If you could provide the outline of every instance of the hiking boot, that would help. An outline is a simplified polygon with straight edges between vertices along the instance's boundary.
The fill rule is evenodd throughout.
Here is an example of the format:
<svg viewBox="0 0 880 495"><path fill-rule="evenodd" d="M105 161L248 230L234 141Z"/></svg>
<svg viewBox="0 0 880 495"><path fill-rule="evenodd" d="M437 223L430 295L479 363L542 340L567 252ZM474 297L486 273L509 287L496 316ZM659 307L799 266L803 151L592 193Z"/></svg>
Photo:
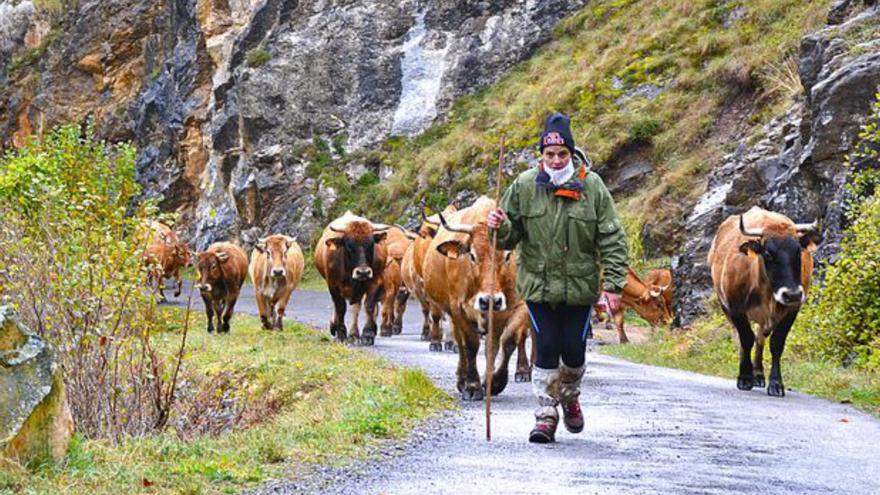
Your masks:
<svg viewBox="0 0 880 495"><path fill-rule="evenodd" d="M555 433L557 428L558 418L555 416L556 412L555 408L552 409L553 414L542 414L536 413L536 422L535 426L531 431L529 437L529 442L534 443L541 443L543 444L555 442Z"/></svg>
<svg viewBox="0 0 880 495"><path fill-rule="evenodd" d="M584 418L582 410L578 400L577 399L567 404L562 404L563 422L566 430L572 433L580 433L584 427Z"/></svg>

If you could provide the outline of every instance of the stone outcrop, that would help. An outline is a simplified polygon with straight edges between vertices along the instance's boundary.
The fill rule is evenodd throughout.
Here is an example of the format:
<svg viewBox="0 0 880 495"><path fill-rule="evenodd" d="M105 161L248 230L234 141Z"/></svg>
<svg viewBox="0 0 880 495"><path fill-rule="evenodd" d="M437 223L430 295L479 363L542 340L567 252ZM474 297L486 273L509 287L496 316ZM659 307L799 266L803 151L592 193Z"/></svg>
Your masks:
<svg viewBox="0 0 880 495"><path fill-rule="evenodd" d="M549 39L557 21L587 3L583 0L468 2L460 0L387 1L197 0L94 0L78 2L63 13L40 12L33 2L0 0L0 62L17 61L15 71L2 71L0 95L0 140L20 145L29 134L44 131L59 123L95 117L100 138L134 141L139 150L136 172L147 196L162 196L162 208L182 212L188 236L198 249L218 239L237 238L245 243L269 231L289 233L304 242L320 225L324 211L335 201L336 192L307 173L315 157L315 142L326 142L332 155L368 148L393 135L415 135L443 115L455 98L495 81L509 68ZM353 175L368 164L353 164Z"/></svg>
<svg viewBox="0 0 880 495"><path fill-rule="evenodd" d="M73 419L65 396L64 385L60 372L45 342L17 321L9 306L0 306L0 450L7 456L24 463L63 459L66 454L74 429Z"/></svg>
<svg viewBox="0 0 880 495"><path fill-rule="evenodd" d="M763 138L750 147L744 139L708 177L706 191L684 222L687 240L673 259L676 323L685 326L705 311L705 300L712 293L711 280L706 260L711 241L718 226L727 216L740 213L755 205L783 213L799 223L819 220L825 240L815 255L820 260L833 261L839 249L839 241L846 226L842 211L850 169L844 168L845 155L851 151L861 125L865 124L880 86L880 40L874 39L873 34L880 23L880 8L855 9L852 2L838 2L829 25L817 33L805 37L801 43L799 71L805 94L786 114L765 126ZM842 19L840 12L851 12L850 18Z"/></svg>

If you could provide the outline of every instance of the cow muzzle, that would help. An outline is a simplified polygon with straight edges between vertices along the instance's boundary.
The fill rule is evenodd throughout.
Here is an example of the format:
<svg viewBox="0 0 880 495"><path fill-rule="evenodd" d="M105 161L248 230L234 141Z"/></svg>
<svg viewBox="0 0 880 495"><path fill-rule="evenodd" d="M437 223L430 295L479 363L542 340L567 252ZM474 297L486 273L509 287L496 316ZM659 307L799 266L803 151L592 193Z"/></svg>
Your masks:
<svg viewBox="0 0 880 495"><path fill-rule="evenodd" d="M206 283L197 283L196 285L195 283L195 288L202 292L206 292L210 293L212 289L211 285Z"/></svg>
<svg viewBox="0 0 880 495"><path fill-rule="evenodd" d="M354 280L363 281L371 279L373 276L373 270L369 267L358 267L353 270L352 277Z"/></svg>
<svg viewBox="0 0 880 495"><path fill-rule="evenodd" d="M282 278L284 278L286 274L285 269L281 268L273 268L271 272L272 277L277 279Z"/></svg>
<svg viewBox="0 0 880 495"><path fill-rule="evenodd" d="M494 311L504 311L506 308L506 296L502 293L495 293L494 297L487 293L478 293L474 300L474 308L481 312L488 312L491 304Z"/></svg>
<svg viewBox="0 0 880 495"><path fill-rule="evenodd" d="M805 298L805 294L802 287L800 286L794 289L783 287L774 292L774 298L779 303L783 305L787 305L800 304Z"/></svg>

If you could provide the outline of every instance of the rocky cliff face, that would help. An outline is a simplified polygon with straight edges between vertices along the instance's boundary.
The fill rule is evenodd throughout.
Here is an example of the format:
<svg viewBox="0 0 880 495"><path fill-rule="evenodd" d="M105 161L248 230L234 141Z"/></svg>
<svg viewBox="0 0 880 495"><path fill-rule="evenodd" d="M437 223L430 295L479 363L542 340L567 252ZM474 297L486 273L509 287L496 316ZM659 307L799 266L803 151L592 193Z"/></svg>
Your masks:
<svg viewBox="0 0 880 495"><path fill-rule="evenodd" d="M833 260L845 225L841 209L846 192L845 185L850 171L844 167L845 158L858 135L860 125L865 123L880 86L880 10L876 7L862 8L860 2L838 1L832 10L827 28L802 39L798 67L806 95L783 116L765 126L764 137L751 147L745 139L709 176L706 192L684 222L687 240L674 258L676 324L686 325L705 310L704 301L712 292L710 275L706 260L711 241L719 224L728 216L740 213L755 205L786 214L796 222L819 220L825 240L815 255L819 260Z"/></svg>
<svg viewBox="0 0 880 495"><path fill-rule="evenodd" d="M315 157L315 143L332 143L328 153L339 154L370 147L391 135L414 135L441 116L455 98L491 82L550 38L552 27L564 16L585 4L585 0L471 2L443 0L404 1L164 0L153 2L114 0L79 2L60 12L39 11L31 2L0 1L0 60L6 68L0 78L0 131L6 144L21 144L26 136L60 123L95 117L98 135L113 140L132 140L139 146L138 174L148 196L163 195L163 208L181 211L190 236L199 248L228 236L249 242L257 235L280 230L305 240L318 225L321 210L334 200L334 190L323 187L305 172Z"/></svg>

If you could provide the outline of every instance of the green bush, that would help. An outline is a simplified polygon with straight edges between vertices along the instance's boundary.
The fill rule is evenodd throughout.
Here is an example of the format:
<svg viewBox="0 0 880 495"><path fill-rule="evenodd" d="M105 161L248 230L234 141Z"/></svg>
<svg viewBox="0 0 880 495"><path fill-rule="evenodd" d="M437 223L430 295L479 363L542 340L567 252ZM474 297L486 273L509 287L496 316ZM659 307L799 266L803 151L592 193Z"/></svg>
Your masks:
<svg viewBox="0 0 880 495"><path fill-rule="evenodd" d="M134 206L140 190L135 180L135 150L129 145L110 146L93 138L91 124L83 132L78 125L66 125L52 132L41 141L32 140L25 148L7 153L0 161L0 296L10 301L24 322L55 346L66 386L66 390L78 431L87 436L117 439L131 435L142 435L165 426L174 396L172 372L180 360L162 358L154 352L150 333L165 326L144 283L143 252L147 241L137 228L157 210L152 202Z"/></svg>
<svg viewBox="0 0 880 495"><path fill-rule="evenodd" d="M859 163L863 170L855 174L850 187L853 199L846 208L847 219L851 222L841 243L841 249L838 261L826 269L821 285L815 290L797 322L799 329L793 334L795 348L811 355L834 359L838 362L850 363L869 370L880 371L880 189L876 189L879 166L876 149L880 143L880 132L876 123L880 117L880 100L874 106L871 124L864 126L860 135L860 143L848 161L849 165Z"/></svg>

